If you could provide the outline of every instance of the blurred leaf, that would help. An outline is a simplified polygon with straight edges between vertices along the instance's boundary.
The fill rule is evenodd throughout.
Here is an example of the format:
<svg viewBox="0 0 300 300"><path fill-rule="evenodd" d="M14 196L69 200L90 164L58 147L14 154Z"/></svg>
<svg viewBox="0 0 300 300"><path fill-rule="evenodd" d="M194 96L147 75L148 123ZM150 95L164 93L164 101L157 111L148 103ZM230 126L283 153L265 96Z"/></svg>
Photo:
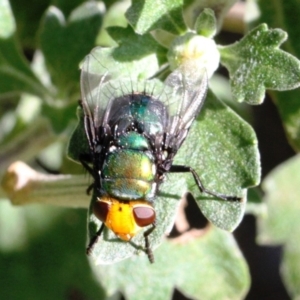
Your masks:
<svg viewBox="0 0 300 300"><path fill-rule="evenodd" d="M84 3L73 11L67 21L65 19L61 11L57 8L53 6L48 9L41 25L40 37L40 44L45 57L47 66L51 75L53 82L58 87L58 98L66 100L78 100L79 94L79 64L84 57L93 47L102 22L103 11L101 5L94 1L90 1Z"/></svg>
<svg viewBox="0 0 300 300"><path fill-rule="evenodd" d="M8 202L0 201L0 258L1 296L5 299L43 299L47 300L60 299L68 299L75 295L88 299L104 299L104 293L100 286L95 282L86 259L84 248L85 242L86 210L75 210L56 208L48 206L33 205L22 207L13 207ZM79 277L78 274L85 274ZM14 288L17 284L18 288Z"/></svg>
<svg viewBox="0 0 300 300"><path fill-rule="evenodd" d="M200 177L204 185L208 190L232 196L238 196L245 197L244 202L232 202L219 200L215 201L204 193L199 198L199 190L194 181L192 175L189 176L189 188L192 192L203 214L213 223L220 228L232 231L236 228L244 214L246 197L245 196L245 189L249 187L258 185L260 180L260 160L256 136L253 130L250 126L228 107L222 103L210 92L207 97L205 104L196 121L192 127L184 143L175 157L174 164L188 165L195 169Z"/></svg>
<svg viewBox="0 0 300 300"><path fill-rule="evenodd" d="M36 41L38 31L40 23L44 13L51 4L57 7L62 11L64 15L68 16L71 12L74 9L81 4L85 0L75 0L71 1L67 0L32 0L28 2L20 0L9 0L17 23L17 33L20 40L21 45L27 50L33 51L37 48Z"/></svg>
<svg viewBox="0 0 300 300"><path fill-rule="evenodd" d="M20 40L20 44L27 50L33 51L37 47L36 42L36 36L42 16L52 1L48 0L33 0L29 1L17 0L10 0L11 7L15 17L17 25L17 35Z"/></svg>
<svg viewBox="0 0 300 300"><path fill-rule="evenodd" d="M162 245L155 253L156 262L151 266L145 257L135 256L130 259L111 266L94 267L94 271L102 285L106 288L108 295L112 295L118 291L121 291L127 299L171 299L175 287L188 297L194 299L243 299L249 287L249 275L247 265L238 248L232 236L228 233L215 229L211 229L204 235L195 239L186 241L182 243L171 240L165 241ZM212 282L215 284L212 289Z"/></svg>
<svg viewBox="0 0 300 300"><path fill-rule="evenodd" d="M62 11L65 16L69 16L75 8L81 5L81 4L85 2L85 0L71 0L73 1L65 0L52 0L51 3L54 6L58 8Z"/></svg>
<svg viewBox="0 0 300 300"><path fill-rule="evenodd" d="M6 144L2 144L0 150L0 171L4 171L8 165L17 160L27 161L34 158L37 154L40 151L55 141L56 137L54 136L52 131L49 125L49 121L41 117L36 119L26 126L22 126L21 130L18 131Z"/></svg>
<svg viewBox="0 0 300 300"><path fill-rule="evenodd" d="M23 135L33 121L35 125L40 123L39 116L41 104L42 102L40 98L29 94L23 93L19 98L18 103L14 103L11 111L5 113L1 120L0 131L3 136L1 142L3 146L11 142L19 136ZM5 111L5 104L6 100L4 97L2 104ZM4 128L8 125L9 128Z"/></svg>
<svg viewBox="0 0 300 300"><path fill-rule="evenodd" d="M246 207L246 212L247 214L251 214L257 217L262 217L262 218L267 216L267 207L264 201L263 200L263 194L259 187L255 187L257 188L252 188L248 189L248 201Z"/></svg>
<svg viewBox="0 0 300 300"><path fill-rule="evenodd" d="M153 37L149 34L140 35L135 33L132 28L128 24L127 28L119 27L112 27L106 28L109 34L120 46L114 49L113 55L116 60L121 62L126 61L138 60L144 57L153 53L157 55L161 62L165 62L167 50L157 43Z"/></svg>
<svg viewBox="0 0 300 300"><path fill-rule="evenodd" d="M96 44L99 45L107 47L113 47L117 46L117 44L110 36L107 31L107 28L110 27L118 26L122 27L126 27L128 24L127 20L125 16L125 13L131 4L131 0L125 0L121 1L116 1L116 3L109 3L113 5L106 4L106 8L107 10L104 16L103 25L97 38Z"/></svg>
<svg viewBox="0 0 300 300"><path fill-rule="evenodd" d="M15 22L9 6L9 2L6 0L0 0L0 73L0 98L12 94L19 94L24 92L36 95L42 98L47 97L48 93L44 86L39 81L31 70L28 63L21 53L15 38Z"/></svg>
<svg viewBox="0 0 300 300"><path fill-rule="evenodd" d="M299 152L300 150L300 93L300 89L278 93L272 93L271 95L274 100L279 112L286 131L288 140L295 150L295 151Z"/></svg>
<svg viewBox="0 0 300 300"><path fill-rule="evenodd" d="M268 218L259 218L259 241L263 243L284 244L284 252L281 270L283 279L291 294L293 299L298 299L300 296L300 252L298 238L300 227L299 211L300 211L299 199L300 189L299 185L300 179L300 156L295 156L277 167L263 181L262 186L265 193L264 199L267 206Z"/></svg>
<svg viewBox="0 0 300 300"><path fill-rule="evenodd" d="M52 127L55 133L60 133L67 129L67 128L71 121L72 121L76 120L75 111L76 113L76 108L79 104L77 102L73 102L63 106L62 105L58 106L44 104L42 108L42 114L50 120Z"/></svg>
<svg viewBox="0 0 300 300"><path fill-rule="evenodd" d="M127 10L126 15L128 21L133 27L136 33L143 34L151 31L157 29L161 29L174 34L180 34L184 33L187 29L183 19L182 12L183 0L133 0L131 7Z"/></svg>
<svg viewBox="0 0 300 300"><path fill-rule="evenodd" d="M258 2L260 9L260 18L254 24L265 22L271 27L279 27L288 32L289 38L287 42L283 46L284 49L295 56L300 57L300 43L299 39L300 33L300 27L295 25L298 21L296 16L300 14L300 8L298 0L283 1L271 0L269 1L260 1ZM272 92L271 95L277 106L287 133L289 141L296 151L300 151L300 100L300 90L296 89L288 92Z"/></svg>
<svg viewBox="0 0 300 300"><path fill-rule="evenodd" d="M251 31L240 41L228 46L220 46L219 48L221 55L221 63L229 70L233 97L236 101L240 102L245 101L251 104L260 104L264 98L266 89L281 90L286 90L296 88L300 83L300 63L295 57L277 48L287 39L287 34L280 29L268 29L267 25L262 24Z"/></svg>

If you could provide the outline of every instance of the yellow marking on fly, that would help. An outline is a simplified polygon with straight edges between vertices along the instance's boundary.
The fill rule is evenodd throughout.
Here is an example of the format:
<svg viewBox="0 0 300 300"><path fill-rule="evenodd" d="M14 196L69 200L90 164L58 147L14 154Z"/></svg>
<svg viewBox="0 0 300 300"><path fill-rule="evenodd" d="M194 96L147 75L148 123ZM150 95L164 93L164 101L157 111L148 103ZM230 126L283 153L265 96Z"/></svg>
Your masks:
<svg viewBox="0 0 300 300"><path fill-rule="evenodd" d="M95 204L94 212L96 216L101 214L101 212L97 214L97 203L101 211L105 206L106 211L105 220L102 220L106 226L111 230L121 239L125 241L129 241L133 237L140 231L142 227L138 225L136 219L135 219L133 210L137 207L142 208L149 209L154 211L152 205L145 201L120 201L112 198L108 196L101 196ZM149 224L153 223L155 216L155 212L153 215L153 220L151 220Z"/></svg>

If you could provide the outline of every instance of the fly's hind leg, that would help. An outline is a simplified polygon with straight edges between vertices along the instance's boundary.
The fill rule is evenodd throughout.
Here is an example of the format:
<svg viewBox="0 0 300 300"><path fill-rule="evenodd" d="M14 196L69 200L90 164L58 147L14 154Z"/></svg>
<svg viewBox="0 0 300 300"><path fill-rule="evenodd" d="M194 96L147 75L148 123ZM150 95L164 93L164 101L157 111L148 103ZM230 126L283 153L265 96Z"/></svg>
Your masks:
<svg viewBox="0 0 300 300"><path fill-rule="evenodd" d="M184 173L189 172L192 174L195 181L201 193L205 193L216 197L223 200L228 201L238 202L242 201L242 198L235 196L230 196L215 192L210 191L205 188L200 179L198 175L194 169L188 166L180 165L172 165L169 171L169 172L174 173Z"/></svg>

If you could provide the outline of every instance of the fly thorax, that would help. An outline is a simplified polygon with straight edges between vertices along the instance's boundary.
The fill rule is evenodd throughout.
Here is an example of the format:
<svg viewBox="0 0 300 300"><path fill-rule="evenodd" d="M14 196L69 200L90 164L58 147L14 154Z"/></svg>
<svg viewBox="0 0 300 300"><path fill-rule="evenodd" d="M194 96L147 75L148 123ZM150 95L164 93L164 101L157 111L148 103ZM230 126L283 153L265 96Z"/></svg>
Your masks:
<svg viewBox="0 0 300 300"><path fill-rule="evenodd" d="M150 149L149 143L146 137L136 132L128 132L118 138L115 145L111 146L104 162L101 174L101 186L110 195L119 199L128 200L135 200L142 199L151 200L155 196L156 188L155 180L157 171L154 161L154 157Z"/></svg>

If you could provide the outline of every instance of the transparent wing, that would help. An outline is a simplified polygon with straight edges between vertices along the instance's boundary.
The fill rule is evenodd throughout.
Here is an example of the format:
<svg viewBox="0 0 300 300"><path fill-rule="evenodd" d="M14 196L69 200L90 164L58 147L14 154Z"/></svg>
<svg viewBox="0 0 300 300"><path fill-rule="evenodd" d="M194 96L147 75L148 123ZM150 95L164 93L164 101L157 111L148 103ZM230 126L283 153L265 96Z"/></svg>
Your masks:
<svg viewBox="0 0 300 300"><path fill-rule="evenodd" d="M86 120L85 125L89 136L89 140L95 140L96 136L95 130L101 126L105 126L107 121L108 116L113 100L120 96L131 94L134 92L145 91L145 79L154 73L158 66L156 62L151 58L145 58L140 61L128 62L116 62L113 56L113 48L109 48L96 47L92 51L85 59L82 65L81 76L81 83L82 105ZM145 71L140 65L149 66Z"/></svg>
<svg viewBox="0 0 300 300"><path fill-rule="evenodd" d="M169 113L169 120L166 132L168 135L166 143L166 147L170 147L176 151L184 140L191 125L196 116L199 114L205 99L208 87L208 81L205 69L200 69L190 64L185 64L171 73L166 79L164 91L159 99L168 107Z"/></svg>
<svg viewBox="0 0 300 300"><path fill-rule="evenodd" d="M90 143L91 148L97 137L97 129L101 126L105 127L110 113L113 101L117 97L139 92L144 92L151 95L162 102L167 107L169 118L164 125L167 136L166 146L177 151L184 139L194 119L199 113L205 98L208 84L205 70L197 68L191 64L187 64L183 65L168 76L164 84L155 79L151 80L146 80L144 72L140 66L139 62L130 63L117 63L113 58L111 50L98 47L93 50L85 59L82 66L81 79L82 105L85 117L85 126Z"/></svg>
<svg viewBox="0 0 300 300"><path fill-rule="evenodd" d="M104 65L101 61L101 52L97 51L99 48L95 48L89 55L87 55L83 63L81 73L81 88L82 104L84 112L87 117L91 123L96 128L100 126L105 112L107 107L110 100L113 96L114 92L114 88L107 88L109 80L112 80L117 73L115 69L115 65L110 65L109 61L105 60L106 64ZM102 58L105 58L104 54Z"/></svg>

